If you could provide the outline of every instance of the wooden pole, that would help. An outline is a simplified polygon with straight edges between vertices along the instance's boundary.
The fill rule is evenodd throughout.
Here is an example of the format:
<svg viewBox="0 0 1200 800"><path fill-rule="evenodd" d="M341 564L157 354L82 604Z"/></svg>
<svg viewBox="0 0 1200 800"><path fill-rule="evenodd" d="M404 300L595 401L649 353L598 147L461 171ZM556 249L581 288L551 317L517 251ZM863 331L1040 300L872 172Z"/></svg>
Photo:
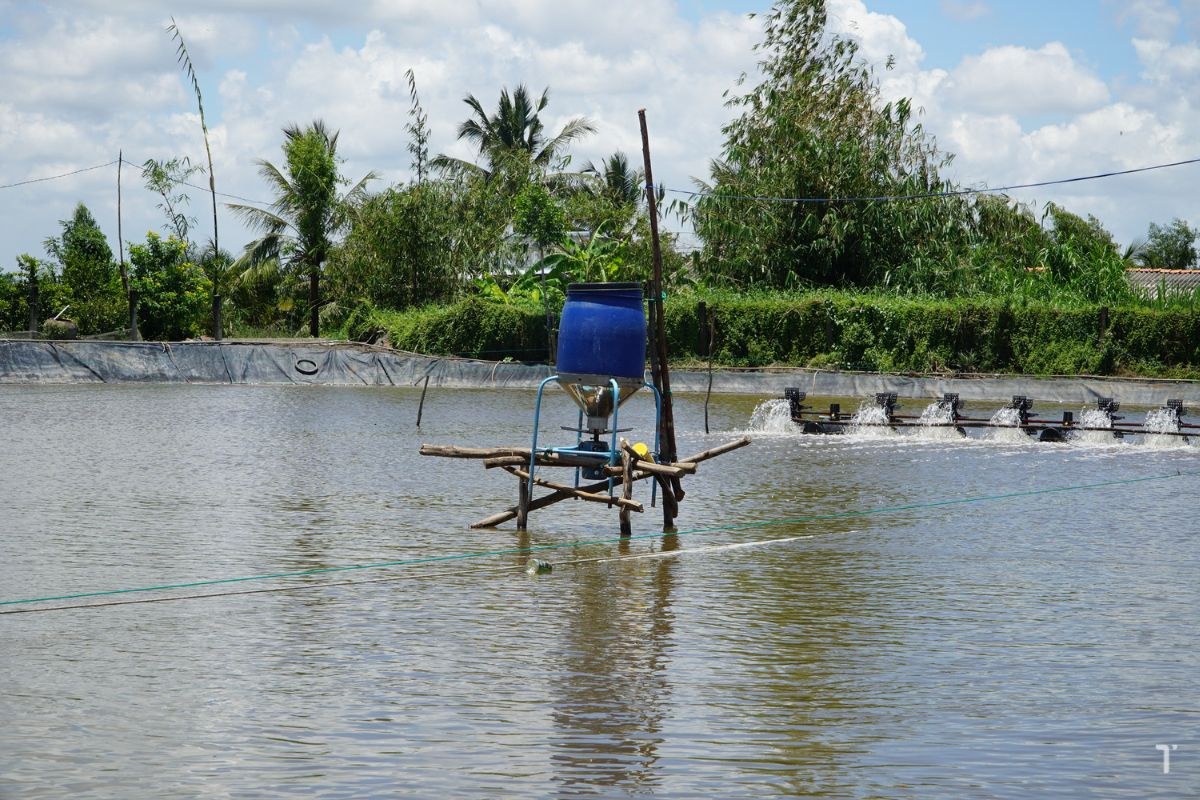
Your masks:
<svg viewBox="0 0 1200 800"><path fill-rule="evenodd" d="M632 457L628 448L628 443L623 437L621 441L622 457L622 497L627 500L631 500L633 483L632 478ZM632 537L632 529L631 516L628 508L623 506L619 514L620 534L622 538Z"/></svg>
<svg viewBox="0 0 1200 800"><path fill-rule="evenodd" d="M708 359L708 380L706 393L704 410L705 428L706 435L710 434L709 425L709 404L711 395L713 380L713 355L712 351L715 337L715 321L711 315L705 314L705 322L707 339L706 346L706 352Z"/></svg>
<svg viewBox="0 0 1200 800"><path fill-rule="evenodd" d="M527 525L528 513L530 509L530 494L527 479L518 476L519 485L518 498L518 503L516 509L517 529L523 531L527 529Z"/></svg>
<svg viewBox="0 0 1200 800"><path fill-rule="evenodd" d="M415 427L420 428L423 411L423 407L430 378L430 375L427 373L424 379L424 383L420 399Z"/></svg>
<svg viewBox="0 0 1200 800"><path fill-rule="evenodd" d="M122 212L122 182L123 160L123 150L119 150L117 184L118 202L117 206L118 214L118 235L120 276L124 293L128 296L129 290L129 281L123 253Z"/></svg>
<svg viewBox="0 0 1200 800"><path fill-rule="evenodd" d="M676 460L676 445L666 339L662 305L664 292L661 246L658 225L656 188L653 178L646 117L644 107L638 113L642 141L649 221L651 231L653 262L653 287L650 301L655 321L655 345L658 364L657 387L662 397L662 413L660 423L660 447L662 460L669 463ZM672 503L663 502L664 528L672 528L674 514L669 515ZM681 496L682 492L677 490L675 497ZM676 489L680 489L675 478Z"/></svg>
<svg viewBox="0 0 1200 800"><path fill-rule="evenodd" d="M751 444L751 439L747 436L740 439L731 441L724 444L681 459L681 463L698 463Z"/></svg>
<svg viewBox="0 0 1200 800"><path fill-rule="evenodd" d="M123 243L122 186L123 158L123 150L119 150L117 187L118 199L117 209L118 213L118 235L120 276L127 304L129 335L132 340L136 341L140 340L137 322L136 298L130 289L129 278L124 258Z"/></svg>

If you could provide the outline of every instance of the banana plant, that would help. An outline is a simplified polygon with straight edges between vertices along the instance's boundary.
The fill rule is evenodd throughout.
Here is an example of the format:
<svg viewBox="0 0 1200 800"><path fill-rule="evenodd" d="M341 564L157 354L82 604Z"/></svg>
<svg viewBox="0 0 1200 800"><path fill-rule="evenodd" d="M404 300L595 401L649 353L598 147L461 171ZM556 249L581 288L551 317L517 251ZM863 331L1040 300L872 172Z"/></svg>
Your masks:
<svg viewBox="0 0 1200 800"><path fill-rule="evenodd" d="M545 257L541 263L554 270L559 270L579 281L590 282L611 282L627 278L626 241L609 237L604 233L605 223L601 223L592 234L587 244L582 245L568 237L564 238L560 251Z"/></svg>
<svg viewBox="0 0 1200 800"><path fill-rule="evenodd" d="M506 289L490 274L474 280L477 293L486 299L508 305L542 305L548 298L552 303L565 296L565 288L568 281L568 273L561 267L549 262L551 257L547 257L529 267ZM542 269L546 270L543 282Z"/></svg>

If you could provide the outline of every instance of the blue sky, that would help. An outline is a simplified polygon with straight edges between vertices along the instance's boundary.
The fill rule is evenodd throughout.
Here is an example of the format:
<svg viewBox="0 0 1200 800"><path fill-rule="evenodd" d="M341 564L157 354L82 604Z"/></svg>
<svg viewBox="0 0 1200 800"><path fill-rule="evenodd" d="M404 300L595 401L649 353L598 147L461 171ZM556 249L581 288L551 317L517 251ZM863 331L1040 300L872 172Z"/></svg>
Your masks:
<svg viewBox="0 0 1200 800"><path fill-rule="evenodd" d="M336 6L323 0L216 0L176 10L200 74L213 140L218 189L253 199L264 195L254 161L278 158L282 126L321 117L340 131L345 174L381 173L376 189L410 175L403 130L409 103L402 73L412 67L434 131L433 150L472 157L454 135L468 91L491 103L502 86L551 87L550 128L580 114L595 120L599 132L576 148L577 163L638 149L636 109L647 107L657 176L668 187L689 188L721 149L720 127L730 118L721 96L742 71L754 72L760 25L744 15L766 5L742 0L505 0L434 4L424 0L368 0ZM831 30L859 41L863 56L876 65L885 100L908 95L924 112L921 121L943 149L956 154L951 177L970 185L1025 183L1200 157L1200 0L829 0ZM204 160L193 98L176 65L172 40L163 30L171 13L155 0L34 2L0 0L0 150L0 184L55 175L113 160L121 149L129 160L183 156ZM1193 190L1200 168L1193 167L1016 195L1036 207L1053 200L1080 214L1095 214L1123 243L1144 234L1149 223L1180 217L1200 227L1200 201ZM79 200L87 203L116 244L115 169L0 191L0 268L12 270L17 252L42 253L42 242ZM135 172L124 173L124 238L138 240L164 222ZM222 244L237 249L250 235L222 210ZM893 70L881 69L887 55L897 58ZM192 207L202 211L205 199L196 193Z"/></svg>

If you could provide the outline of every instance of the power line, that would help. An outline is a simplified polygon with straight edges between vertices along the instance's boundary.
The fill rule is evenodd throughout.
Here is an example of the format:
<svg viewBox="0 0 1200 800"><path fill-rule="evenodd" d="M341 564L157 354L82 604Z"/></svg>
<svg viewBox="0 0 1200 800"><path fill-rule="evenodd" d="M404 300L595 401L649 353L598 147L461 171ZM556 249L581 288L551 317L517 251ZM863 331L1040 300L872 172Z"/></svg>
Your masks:
<svg viewBox="0 0 1200 800"><path fill-rule="evenodd" d="M118 164L118 160L113 160L106 163L83 168L69 172L57 175L38 178L33 178L9 184L0 185L0 189L8 189L30 184L60 179Z"/></svg>
<svg viewBox="0 0 1200 800"><path fill-rule="evenodd" d="M267 201L257 200L225 192L216 191L215 194L219 196L240 200L244 202L270 207L271 203ZM210 187L196 185L186 181L179 181L178 185L186 186L193 189L207 193L211 191ZM133 159L124 160L124 165L135 168L138 168Z"/></svg>
<svg viewBox="0 0 1200 800"><path fill-rule="evenodd" d="M805 197L792 198L763 196L720 195L710 191L693 191L663 188L663 191L694 197L714 197L722 199L752 201L786 203L809 203L814 204L852 202L883 202L1006 192L1021 189L1035 188L1094 180L1200 163L1200 157L1187 160L1130 169L1069 178L989 188L969 189L901 195L877 196L858 196L842 198Z"/></svg>

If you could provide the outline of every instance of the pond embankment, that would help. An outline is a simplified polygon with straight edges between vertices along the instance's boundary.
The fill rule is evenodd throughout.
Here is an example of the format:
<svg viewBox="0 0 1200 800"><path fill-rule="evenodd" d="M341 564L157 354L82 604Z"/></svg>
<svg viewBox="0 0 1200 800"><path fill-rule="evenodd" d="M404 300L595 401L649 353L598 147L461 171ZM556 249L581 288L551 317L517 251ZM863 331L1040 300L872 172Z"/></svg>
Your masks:
<svg viewBox="0 0 1200 800"><path fill-rule="evenodd" d="M92 341L0 340L0 384L171 383L272 385L413 386L430 378L430 386L453 388L533 388L552 371L547 365L436 357L349 342L322 341L122 342ZM766 368L758 369L716 369L711 374L712 392L780 396L785 387L795 386L813 396L866 397L878 392L893 392L902 397L939 397L946 392L957 392L964 400L1006 400L1021 393L1045 402L1089 403L1100 397L1115 397L1125 404L1155 406L1177 397L1190 406L1200 406L1200 382L1164 379L1136 379L1081 376L948 375L892 374L810 369ZM674 370L671 375L674 392L705 392L711 375L705 370Z"/></svg>

